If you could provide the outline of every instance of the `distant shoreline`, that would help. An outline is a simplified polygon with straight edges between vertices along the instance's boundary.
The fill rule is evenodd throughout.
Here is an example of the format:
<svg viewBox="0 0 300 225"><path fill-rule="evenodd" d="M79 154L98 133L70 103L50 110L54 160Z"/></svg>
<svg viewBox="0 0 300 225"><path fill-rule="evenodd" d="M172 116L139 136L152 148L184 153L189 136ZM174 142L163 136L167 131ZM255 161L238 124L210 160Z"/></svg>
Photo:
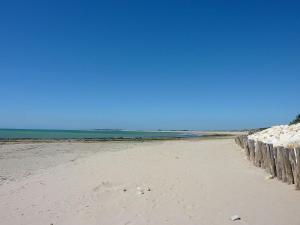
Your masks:
<svg viewBox="0 0 300 225"><path fill-rule="evenodd" d="M214 133L212 134L205 134L196 136L176 137L170 137L148 138L143 137L127 138L76 138L72 139L68 138L54 138L50 139L38 138L17 138L1 139L0 137L0 144L11 143L52 143L59 142L86 143L109 142L113 142L130 141L135 142L154 141L158 141L179 140L192 140L220 138L231 138L236 136L236 134L224 133Z"/></svg>
<svg viewBox="0 0 300 225"><path fill-rule="evenodd" d="M177 140L205 138L217 138L233 136L242 134L239 132L211 131L131 131L125 130L121 131L111 130L86 131L74 130L34 130L14 129L8 130L4 129L0 129L0 143L12 143L19 142L17 143L54 142L97 142L120 141L149 141L172 140Z"/></svg>

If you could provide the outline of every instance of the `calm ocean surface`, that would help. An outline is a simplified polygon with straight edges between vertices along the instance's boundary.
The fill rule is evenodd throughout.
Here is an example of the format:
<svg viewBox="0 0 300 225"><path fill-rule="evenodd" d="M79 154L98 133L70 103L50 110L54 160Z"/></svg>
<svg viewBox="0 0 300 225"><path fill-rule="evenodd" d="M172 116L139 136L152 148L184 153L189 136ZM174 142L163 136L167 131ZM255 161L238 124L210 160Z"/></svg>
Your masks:
<svg viewBox="0 0 300 225"><path fill-rule="evenodd" d="M133 131L111 130L55 130L21 129L0 129L0 139L4 140L11 139L122 139L120 138L129 139L134 139L138 138L147 139L158 139L177 138L192 137L196 137L196 135L190 134L186 132L178 132L156 131Z"/></svg>

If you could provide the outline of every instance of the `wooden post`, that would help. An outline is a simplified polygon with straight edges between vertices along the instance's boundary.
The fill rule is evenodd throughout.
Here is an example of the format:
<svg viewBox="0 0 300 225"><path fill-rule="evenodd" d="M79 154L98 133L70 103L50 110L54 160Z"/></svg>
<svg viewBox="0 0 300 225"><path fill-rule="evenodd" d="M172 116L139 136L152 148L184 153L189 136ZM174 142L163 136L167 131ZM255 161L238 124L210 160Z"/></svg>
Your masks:
<svg viewBox="0 0 300 225"><path fill-rule="evenodd" d="M276 151L277 155L276 160L276 172L278 180L282 180L283 178L282 165L282 161L281 148L283 147L276 147Z"/></svg>
<svg viewBox="0 0 300 225"><path fill-rule="evenodd" d="M247 136L243 135L244 136L240 136L240 142L242 149L244 147L243 143L245 138L246 140L247 138Z"/></svg>
<svg viewBox="0 0 300 225"><path fill-rule="evenodd" d="M281 151L283 151L283 160L286 176L286 182L289 184L293 184L294 182L294 178L292 170L292 166L290 161L289 158L289 151L291 151L290 149L286 148L285 148Z"/></svg>
<svg viewBox="0 0 300 225"><path fill-rule="evenodd" d="M284 148L280 146L280 147L277 148L277 156L279 157L277 157L279 165L281 172L281 177L283 182L287 182L288 181L287 176L287 174L285 164L285 159Z"/></svg>
<svg viewBox="0 0 300 225"><path fill-rule="evenodd" d="M239 136L238 135L235 139L235 143L240 146L239 140Z"/></svg>
<svg viewBox="0 0 300 225"><path fill-rule="evenodd" d="M261 151L262 142L258 141L257 141L255 146L256 150L255 157L255 162L256 166L261 167L262 161L262 149Z"/></svg>
<svg viewBox="0 0 300 225"><path fill-rule="evenodd" d="M274 153L273 149L273 145L271 144L267 144L266 146L268 150L269 157L267 158L269 158L269 162L270 172L273 177L277 176L276 175L276 167Z"/></svg>
<svg viewBox="0 0 300 225"><path fill-rule="evenodd" d="M250 153L250 159L255 165L255 151L254 140L249 139L248 141Z"/></svg>
<svg viewBox="0 0 300 225"><path fill-rule="evenodd" d="M271 173L271 163L270 150L268 146L269 145L264 143L265 153L266 158L265 165L266 166L265 169L268 173Z"/></svg>
<svg viewBox="0 0 300 225"><path fill-rule="evenodd" d="M296 160L295 151L294 149L290 149L289 154L289 160L291 164L292 171L294 180L294 183L297 183L296 178L297 180L296 173Z"/></svg>
<svg viewBox="0 0 300 225"><path fill-rule="evenodd" d="M239 141L239 145L242 149L244 146L243 145L243 141L244 137L243 136L239 136L238 141Z"/></svg>
<svg viewBox="0 0 300 225"><path fill-rule="evenodd" d="M236 144L240 146L241 148L245 147L243 145L243 138L245 138L241 135L242 136L237 136L235 139Z"/></svg>
<svg viewBox="0 0 300 225"><path fill-rule="evenodd" d="M267 152L265 143L262 143L261 147L262 157L262 168L266 169L267 167Z"/></svg>
<svg viewBox="0 0 300 225"><path fill-rule="evenodd" d="M278 170L277 167L278 160L277 159L277 147L273 147L272 151L273 150L274 161L275 165L275 172L277 177L278 177L277 170Z"/></svg>
<svg viewBox="0 0 300 225"><path fill-rule="evenodd" d="M282 146L280 149L281 158L282 162L281 161L282 171L282 181L286 183L287 183L287 174L285 164L284 148Z"/></svg>
<svg viewBox="0 0 300 225"><path fill-rule="evenodd" d="M295 174L296 174L295 178L296 190L300 190L300 147L296 148L295 149L295 155L296 163Z"/></svg>
<svg viewBox="0 0 300 225"><path fill-rule="evenodd" d="M250 159L250 150L247 138L244 138L243 143L244 141L244 147L246 156L249 161Z"/></svg>
<svg viewBox="0 0 300 225"><path fill-rule="evenodd" d="M243 149L245 149L245 141L249 140L248 139L246 135L241 136L241 139L240 139L242 146Z"/></svg>

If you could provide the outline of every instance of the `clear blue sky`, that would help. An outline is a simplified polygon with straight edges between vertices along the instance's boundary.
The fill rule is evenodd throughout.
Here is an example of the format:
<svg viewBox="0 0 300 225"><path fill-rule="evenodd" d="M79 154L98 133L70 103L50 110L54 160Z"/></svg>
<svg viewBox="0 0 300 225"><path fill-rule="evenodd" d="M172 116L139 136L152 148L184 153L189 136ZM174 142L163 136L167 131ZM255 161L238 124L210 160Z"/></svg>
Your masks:
<svg viewBox="0 0 300 225"><path fill-rule="evenodd" d="M267 126L280 123L286 123L293 119L300 110L300 1L186 1L123 1L1 1L0 12L0 127L15 128L61 128L66 129L101 128L156 129L229 129Z"/></svg>

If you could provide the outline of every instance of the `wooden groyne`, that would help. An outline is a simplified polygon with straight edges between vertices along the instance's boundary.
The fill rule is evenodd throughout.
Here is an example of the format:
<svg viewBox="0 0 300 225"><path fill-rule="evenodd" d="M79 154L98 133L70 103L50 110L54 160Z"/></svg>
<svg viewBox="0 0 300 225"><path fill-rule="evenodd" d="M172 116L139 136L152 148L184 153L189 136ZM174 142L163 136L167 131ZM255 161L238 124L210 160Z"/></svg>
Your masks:
<svg viewBox="0 0 300 225"><path fill-rule="evenodd" d="M300 191L300 147L294 148L287 148L279 146L274 147L274 145L248 139L247 135L243 135L235 138L235 142L243 149L247 157L256 167L260 167L266 170L272 177L276 178L281 181L288 184L295 184L295 188Z"/></svg>

